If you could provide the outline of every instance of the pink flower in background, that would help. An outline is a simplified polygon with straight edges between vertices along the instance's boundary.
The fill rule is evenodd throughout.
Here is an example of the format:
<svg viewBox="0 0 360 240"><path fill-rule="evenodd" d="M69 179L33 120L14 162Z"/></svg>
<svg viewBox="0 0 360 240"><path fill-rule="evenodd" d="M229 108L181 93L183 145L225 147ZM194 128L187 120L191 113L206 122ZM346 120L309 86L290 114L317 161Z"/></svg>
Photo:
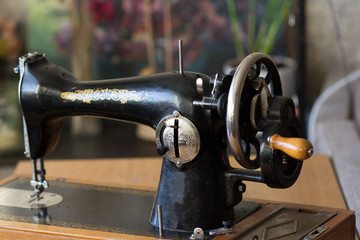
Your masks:
<svg viewBox="0 0 360 240"><path fill-rule="evenodd" d="M231 29L228 27L227 10L225 3L221 0L204 0L200 1L186 0L165 0L170 2L170 9L166 9L171 18L170 21L164 22L164 0L152 0L147 3L145 0L90 0L88 8L94 24L94 48L99 59L107 63L107 59L117 59L110 62L113 64L121 62L126 64L132 61L137 61L137 65L141 66L147 62L147 52L146 39L150 34L146 28L145 19L145 13L149 11L151 15L152 33L154 53L158 69L164 68L165 64L165 43L170 44L168 48L172 53L173 65L177 67L178 57L178 41L180 38L183 42L183 62L185 68L191 67L194 62L198 61L200 66L204 65L207 60L212 58L207 53L212 46L222 44L228 45L229 39L231 39ZM71 27L64 25L59 34L55 39L63 53L71 53L71 47L67 47L67 43L71 36ZM166 40L165 25L171 28L171 38Z"/></svg>
<svg viewBox="0 0 360 240"><path fill-rule="evenodd" d="M96 24L102 21L109 22L113 19L114 15L114 5L112 1L106 1L96 0L92 0L90 4L89 9L92 15L93 19L93 20Z"/></svg>
<svg viewBox="0 0 360 240"><path fill-rule="evenodd" d="M62 27L59 32L55 35L55 40L57 43L58 48L60 52L60 53L65 54L65 55L70 53L72 49L71 43L72 33L73 35L72 27L69 22L66 22Z"/></svg>

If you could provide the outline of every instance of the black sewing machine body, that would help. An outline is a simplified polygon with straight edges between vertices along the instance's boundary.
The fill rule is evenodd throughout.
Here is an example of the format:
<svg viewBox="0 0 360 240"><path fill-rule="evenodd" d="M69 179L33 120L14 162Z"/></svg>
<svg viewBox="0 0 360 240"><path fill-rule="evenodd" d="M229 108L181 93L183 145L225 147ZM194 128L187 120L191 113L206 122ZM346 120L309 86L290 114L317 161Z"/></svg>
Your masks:
<svg viewBox="0 0 360 240"><path fill-rule="evenodd" d="M24 116L28 124L35 124L28 128L30 138L29 143L38 145L30 147L30 154L32 158L42 157L53 150L61 133L61 119L65 117L80 115L87 116L94 116L146 124L155 128L163 117L169 115L175 111L181 109L182 113L190 118L201 122L199 126L204 126L205 118L201 113L192 108L192 99L201 99L200 95L196 92L195 81L199 74L191 73L185 73L183 76L176 72L145 76L141 78L128 78L109 80L87 81L79 81L64 69L49 63L44 57L34 62L28 64L25 70L24 80L25 84L21 84L20 100Z"/></svg>
<svg viewBox="0 0 360 240"><path fill-rule="evenodd" d="M265 64L270 75L264 78L267 85L271 85L271 96L267 95L268 103L266 111L267 121L258 116L261 92L268 86L262 86L263 80L248 84L249 80L243 81L241 88L240 105L235 104L236 130L241 132L240 156L245 156L244 167L249 169L240 169L231 167L228 158L228 142L234 138L229 131L229 95L234 93L235 76L239 77L240 71L228 76L218 75L211 77L199 73L187 72L171 72L131 78L93 81L80 81L62 68L49 63L43 55L29 54L21 58L19 67L20 73L19 98L23 113L26 156L33 160L33 179L31 183L38 195L47 186L42 158L55 148L61 132L63 118L74 116L92 116L139 123L150 126L156 130L156 141L159 154L164 155L159 185L150 221L154 226L173 231L192 231L196 226L206 230L214 229L234 221L234 206L240 202L245 188L243 181L253 181L262 182L272 187L288 188L296 181L301 169L302 162L270 147L269 138L276 133L286 137L302 137L302 129L295 115L294 105L290 99L281 96L281 86L277 71L270 59L261 55L255 55L255 60L250 61L252 67L255 63L254 78L259 78L260 68L257 64ZM256 150L255 159L250 156L250 145L254 145ZM255 139L257 132L264 132L260 140ZM162 212L158 212L158 206L162 207ZM233 145L229 148L236 152ZM252 78L245 75L244 79ZM253 171L260 167L260 171Z"/></svg>

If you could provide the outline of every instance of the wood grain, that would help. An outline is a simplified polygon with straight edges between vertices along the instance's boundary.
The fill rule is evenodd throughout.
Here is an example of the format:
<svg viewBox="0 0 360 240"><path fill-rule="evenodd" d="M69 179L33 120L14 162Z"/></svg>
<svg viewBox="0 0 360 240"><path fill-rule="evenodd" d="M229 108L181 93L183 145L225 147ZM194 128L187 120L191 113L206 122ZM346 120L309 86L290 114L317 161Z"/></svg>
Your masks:
<svg viewBox="0 0 360 240"><path fill-rule="evenodd" d="M90 230L71 228L61 227L39 224L33 224L27 223L6 221L0 220L0 239L2 240L17 239L15 240L32 239L38 239L42 240L49 239L115 239L138 240L154 240L159 238L131 235L123 234L119 233L103 232Z"/></svg>
<svg viewBox="0 0 360 240"><path fill-rule="evenodd" d="M314 151L313 146L308 140L301 138L290 138L282 137L278 134L274 134L270 139L269 143L271 148L277 150L279 150L285 153L291 157L294 158L298 160L304 160L308 159L312 155Z"/></svg>
<svg viewBox="0 0 360 240"><path fill-rule="evenodd" d="M98 184L110 184L123 185L156 190L160 176L162 159L160 158L136 158L128 159L106 159L90 160L86 159L80 160L57 160L45 161L45 168L47 172L47 176L53 178L64 178L85 181L91 181ZM247 189L244 195L245 198L250 198L301 204L339 208L345 209L346 205L329 158L324 155L314 155L308 160L304 162L302 171L298 180L293 186L287 189L276 189L270 188L264 184L252 182L246 182ZM21 161L17 166L14 174L23 175L31 175L31 167L29 161ZM231 158L231 165L238 167L237 163Z"/></svg>
<svg viewBox="0 0 360 240"><path fill-rule="evenodd" d="M162 159L158 158L135 158L133 159L105 159L91 160L87 159L79 160L56 160L46 161L45 166L48 178L57 178L76 179L71 181L91 183L95 183L99 185L121 186L130 186L134 188L143 188L156 190L160 175ZM321 207L319 208L311 206L312 209L320 209L329 207L342 209L346 208L345 203L331 164L327 156L323 155L316 155L304 162L303 169L297 182L290 189L273 189L268 187L264 184L259 183L247 182L247 190L244 196L247 200L259 202L263 204L273 202L277 202L282 204L291 203L290 206L297 207L296 204L316 205ZM0 239L112 239L128 239L132 240L141 239L159 239L157 238L147 238L122 234L106 232L33 224L0 220ZM337 214L339 217L345 214L343 218L349 220L338 225L337 217L326 223L337 232L335 238L323 238L326 239L337 239L345 229L352 234L354 227L354 217L353 212L347 210L343 210ZM22 161L16 166L15 175L31 175L31 167L29 161ZM9 181L13 178L8 178L0 182L0 184ZM237 163L231 158L231 164L235 167Z"/></svg>

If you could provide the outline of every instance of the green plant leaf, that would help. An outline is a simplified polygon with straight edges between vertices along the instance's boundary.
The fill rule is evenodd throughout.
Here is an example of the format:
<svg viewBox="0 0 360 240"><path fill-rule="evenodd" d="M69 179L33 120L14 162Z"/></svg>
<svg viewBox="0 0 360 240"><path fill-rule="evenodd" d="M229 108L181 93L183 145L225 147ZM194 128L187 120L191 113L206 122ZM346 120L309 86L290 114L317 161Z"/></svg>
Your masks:
<svg viewBox="0 0 360 240"><path fill-rule="evenodd" d="M264 39L265 39L270 25L272 20L273 16L277 14L278 7L281 2L282 1L274 0L268 0L266 6L265 5L265 10L260 22L260 26L258 30L256 35L256 39L252 49L250 50L253 52L257 51L261 51L261 46L263 45Z"/></svg>
<svg viewBox="0 0 360 240"><path fill-rule="evenodd" d="M255 43L250 51L259 51L268 54L272 52L274 48L276 41L279 37L279 33L280 33L283 26L284 26L285 20L292 6L293 6L294 0L285 0L281 1L275 0L269 0L266 5L264 14L261 20L260 26L258 31L256 37Z"/></svg>
<svg viewBox="0 0 360 240"><path fill-rule="evenodd" d="M241 26L239 23L238 17L237 15L236 8L234 0L226 0L226 4L228 9L230 20L231 27L234 39L235 48L237 57L240 58L240 57L244 57L244 49L242 40L241 35Z"/></svg>
<svg viewBox="0 0 360 240"><path fill-rule="evenodd" d="M256 0L249 0L248 3L248 21L247 32L248 30L247 39L247 47L248 51L252 49L254 43L256 26Z"/></svg>
<svg viewBox="0 0 360 240"><path fill-rule="evenodd" d="M285 21L291 8L293 4L293 0L285 0L280 8L280 9L279 13L275 16L274 20L270 26L266 37L261 47L261 51L264 53L268 54L272 52L274 48L276 40L278 39L280 30L281 30L285 23Z"/></svg>

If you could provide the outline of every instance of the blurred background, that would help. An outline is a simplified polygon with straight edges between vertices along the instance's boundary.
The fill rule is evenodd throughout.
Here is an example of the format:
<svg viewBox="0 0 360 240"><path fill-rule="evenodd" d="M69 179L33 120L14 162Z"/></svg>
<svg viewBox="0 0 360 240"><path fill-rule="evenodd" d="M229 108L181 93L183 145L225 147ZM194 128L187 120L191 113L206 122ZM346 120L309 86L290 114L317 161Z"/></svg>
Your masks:
<svg viewBox="0 0 360 240"><path fill-rule="evenodd" d="M355 0L305 0L288 0L284 1L270 0L206 0L202 1L184 0L28 0L2 0L0 12L0 161L3 166L16 164L17 160L24 159L21 115L17 100L17 86L19 77L13 73L13 68L17 65L18 57L28 52L45 53L49 61L63 67L82 80L117 78L178 70L178 39L183 41L184 70L204 73L208 75L226 72L229 64L237 63L245 56L252 52L260 51L274 56L279 67L284 67L282 80L286 95L292 97L297 104L301 121L306 128L313 103L325 88L359 67L360 55L360 20L358 12L360 2ZM133 124L88 118L68 119L57 149L48 158L53 159L157 156L153 132L148 137L145 130Z"/></svg>

